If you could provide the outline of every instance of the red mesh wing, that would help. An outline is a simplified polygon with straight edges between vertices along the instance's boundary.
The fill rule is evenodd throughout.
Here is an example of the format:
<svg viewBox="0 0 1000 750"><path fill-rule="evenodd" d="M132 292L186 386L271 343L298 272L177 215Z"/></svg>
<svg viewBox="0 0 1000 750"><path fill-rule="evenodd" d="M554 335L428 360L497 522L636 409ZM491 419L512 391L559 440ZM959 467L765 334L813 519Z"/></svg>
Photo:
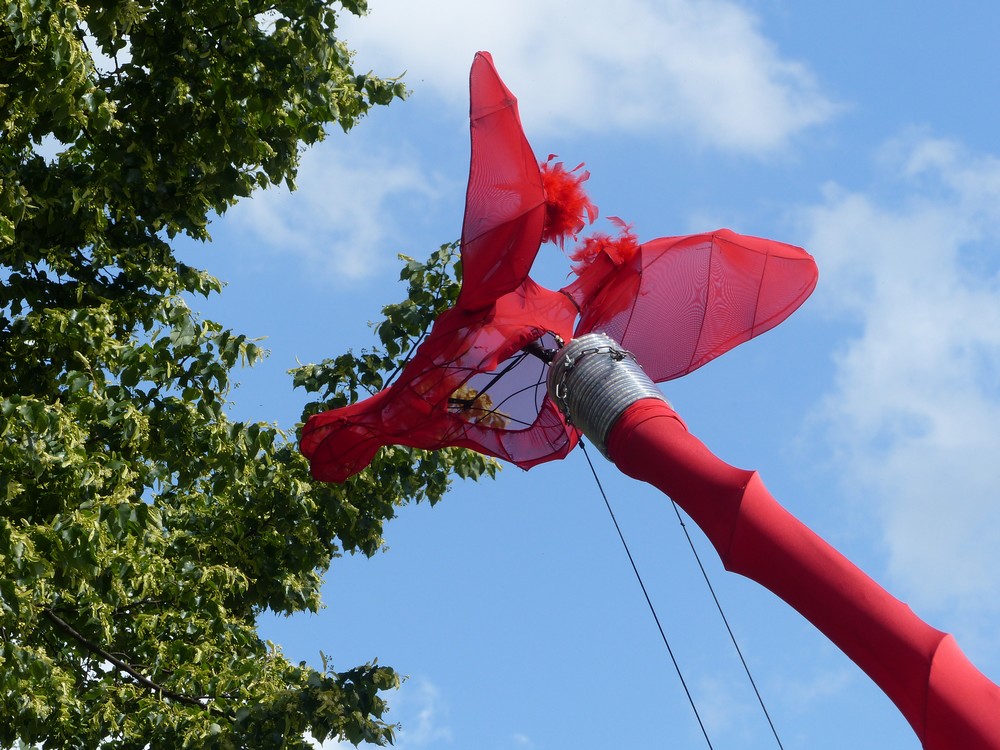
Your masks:
<svg viewBox="0 0 1000 750"><path fill-rule="evenodd" d="M431 332L395 383L363 402L310 417L303 430L299 447L309 460L314 478L339 483L366 467L381 446L396 444L432 450L450 446L471 448L525 468L564 456L576 443L576 432L567 427L561 414L545 396L545 367L541 361L521 351L526 344L541 338L544 346L552 346L551 332L568 339L576 309L564 295L544 289L527 279L518 290L502 297L495 305L480 311L448 310L437 319Z"/></svg>
<svg viewBox="0 0 1000 750"><path fill-rule="evenodd" d="M540 243L545 214L545 199L538 165L522 131L515 98L502 82L488 53L477 54L470 77L471 165L462 237L463 285L455 308L442 314L395 384L363 402L310 417L303 429L300 446L316 479L341 482L364 468L383 445L398 444L427 449L455 446L468 447L525 467L562 456L574 446L577 437L545 394L543 364L520 349L550 332L568 340L577 310L566 296L541 288L527 277Z"/></svg>
<svg viewBox="0 0 1000 750"><path fill-rule="evenodd" d="M611 273L595 291L585 275L571 289L584 311L575 335L591 332L605 332L635 355L638 361L653 381L660 382L684 375L751 338L765 332L787 318L812 292L819 276L813 258L799 247L720 230L707 234L657 239L642 245L635 258Z"/></svg>
<svg viewBox="0 0 1000 750"><path fill-rule="evenodd" d="M538 164L523 132L518 113L516 98L502 82L488 53L481 52L476 55L470 76L471 163L462 236L463 287L457 305L469 309L476 309L513 290L527 277L540 244L545 216L545 199Z"/></svg>

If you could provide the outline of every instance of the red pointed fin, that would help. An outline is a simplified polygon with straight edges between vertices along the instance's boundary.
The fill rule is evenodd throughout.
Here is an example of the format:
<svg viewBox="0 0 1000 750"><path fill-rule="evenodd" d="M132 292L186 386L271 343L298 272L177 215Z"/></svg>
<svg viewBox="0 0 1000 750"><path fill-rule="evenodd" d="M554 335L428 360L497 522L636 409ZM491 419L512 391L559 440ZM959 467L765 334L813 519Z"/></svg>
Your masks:
<svg viewBox="0 0 1000 750"><path fill-rule="evenodd" d="M471 310L490 304L501 296L516 289L527 276L539 248L545 216L545 198L537 161L524 135L515 98L499 77L489 53L480 52L475 57L470 76L470 99L471 160L462 237L463 285L457 306Z"/></svg>

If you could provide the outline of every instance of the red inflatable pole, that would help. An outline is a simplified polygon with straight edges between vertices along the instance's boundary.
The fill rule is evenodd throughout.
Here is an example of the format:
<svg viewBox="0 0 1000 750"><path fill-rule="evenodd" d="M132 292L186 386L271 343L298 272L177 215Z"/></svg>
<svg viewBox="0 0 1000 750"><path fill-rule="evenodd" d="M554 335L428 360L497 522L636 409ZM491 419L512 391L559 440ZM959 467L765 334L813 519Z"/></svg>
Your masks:
<svg viewBox="0 0 1000 750"><path fill-rule="evenodd" d="M969 662L950 635L934 629L773 500L757 473L725 464L691 434L673 409L662 400L647 398L635 402L624 411L607 434L607 454L623 473L657 487L680 505L712 541L726 568L764 585L810 621L877 683L904 715L927 750L1000 750L1000 689Z"/></svg>

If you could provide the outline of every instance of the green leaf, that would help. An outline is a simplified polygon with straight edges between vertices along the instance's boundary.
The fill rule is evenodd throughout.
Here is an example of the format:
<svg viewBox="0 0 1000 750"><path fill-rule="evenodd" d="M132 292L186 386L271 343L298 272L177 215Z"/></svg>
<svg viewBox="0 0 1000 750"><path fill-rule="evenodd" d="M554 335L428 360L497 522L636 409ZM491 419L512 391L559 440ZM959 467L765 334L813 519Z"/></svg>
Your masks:
<svg viewBox="0 0 1000 750"><path fill-rule="evenodd" d="M344 550L381 551L383 527L405 503L442 498L453 476L479 477L494 465L467 452L387 449L368 470L343 487L315 484L288 428L232 421L226 400L238 366L251 366L268 354L260 342L194 315L185 295L220 293L223 282L177 258L174 240L180 233L208 242L208 220L259 188L295 181L300 151L334 124L349 131L374 107L405 95L401 81L357 74L338 31L336 11L365 13L364 1L291 0L272 6L238 0L89 3L12 0L0 16L0 519L0 747L305 747L307 734L383 744L394 738L381 693L399 685L393 670L372 664L340 672L293 664L261 639L254 623L262 612L318 611L322 576ZM347 403L385 385L435 318L459 292L455 244L436 250L428 261L405 260L406 300L386 307L373 347L296 370L291 383L319 396L310 410Z"/></svg>

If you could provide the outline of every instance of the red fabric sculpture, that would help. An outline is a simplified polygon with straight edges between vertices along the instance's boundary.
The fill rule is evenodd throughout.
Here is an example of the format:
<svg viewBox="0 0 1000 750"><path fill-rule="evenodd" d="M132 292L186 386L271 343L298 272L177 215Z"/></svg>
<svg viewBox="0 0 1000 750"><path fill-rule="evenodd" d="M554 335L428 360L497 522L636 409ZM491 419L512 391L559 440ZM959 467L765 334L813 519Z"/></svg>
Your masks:
<svg viewBox="0 0 1000 750"><path fill-rule="evenodd" d="M567 455L579 437L545 393L545 363L524 350L536 341L546 350L585 332L605 332L634 354L644 369L656 383L679 377L781 322L805 300L817 282L814 259L798 247L721 230L693 236L661 238L640 245L625 225L617 238L599 234L584 240L573 256L578 277L559 292L540 287L528 275L542 241L563 245L597 217L597 210L581 189L588 174L548 160L540 166L524 135L515 98L501 80L488 53L477 54L470 77L471 162L461 249L464 282L455 307L442 314L396 382L368 400L309 418L300 441L316 480L341 482L366 467L380 447L394 443L432 450L450 446L468 447L526 468Z"/></svg>
<svg viewBox="0 0 1000 750"><path fill-rule="evenodd" d="M539 165L524 136L513 95L502 83L488 54L478 54L471 75L472 158L462 239L463 286L455 307L441 315L395 383L367 401L312 417L304 427L300 445L317 480L342 481L364 468L382 445L402 444L429 449L462 445L525 467L565 456L579 437L546 394L546 362L531 351L551 349L585 333L605 333L627 349L656 383L679 377L781 322L805 300L817 282L814 260L800 248L722 230L702 235L663 238L640 244L624 223L618 237L599 234L584 239L572 254L577 280L558 292L542 288L527 275L542 241L564 245L598 214L580 187L588 174L549 161ZM716 547L727 567L763 584L805 616L857 663L894 701L928 750L1000 750L1000 690L971 665L951 638L929 626L778 505L755 474L724 464L695 439L668 405L653 399L636 401L619 417L607 439L608 456L626 473L657 486L683 506Z"/></svg>

